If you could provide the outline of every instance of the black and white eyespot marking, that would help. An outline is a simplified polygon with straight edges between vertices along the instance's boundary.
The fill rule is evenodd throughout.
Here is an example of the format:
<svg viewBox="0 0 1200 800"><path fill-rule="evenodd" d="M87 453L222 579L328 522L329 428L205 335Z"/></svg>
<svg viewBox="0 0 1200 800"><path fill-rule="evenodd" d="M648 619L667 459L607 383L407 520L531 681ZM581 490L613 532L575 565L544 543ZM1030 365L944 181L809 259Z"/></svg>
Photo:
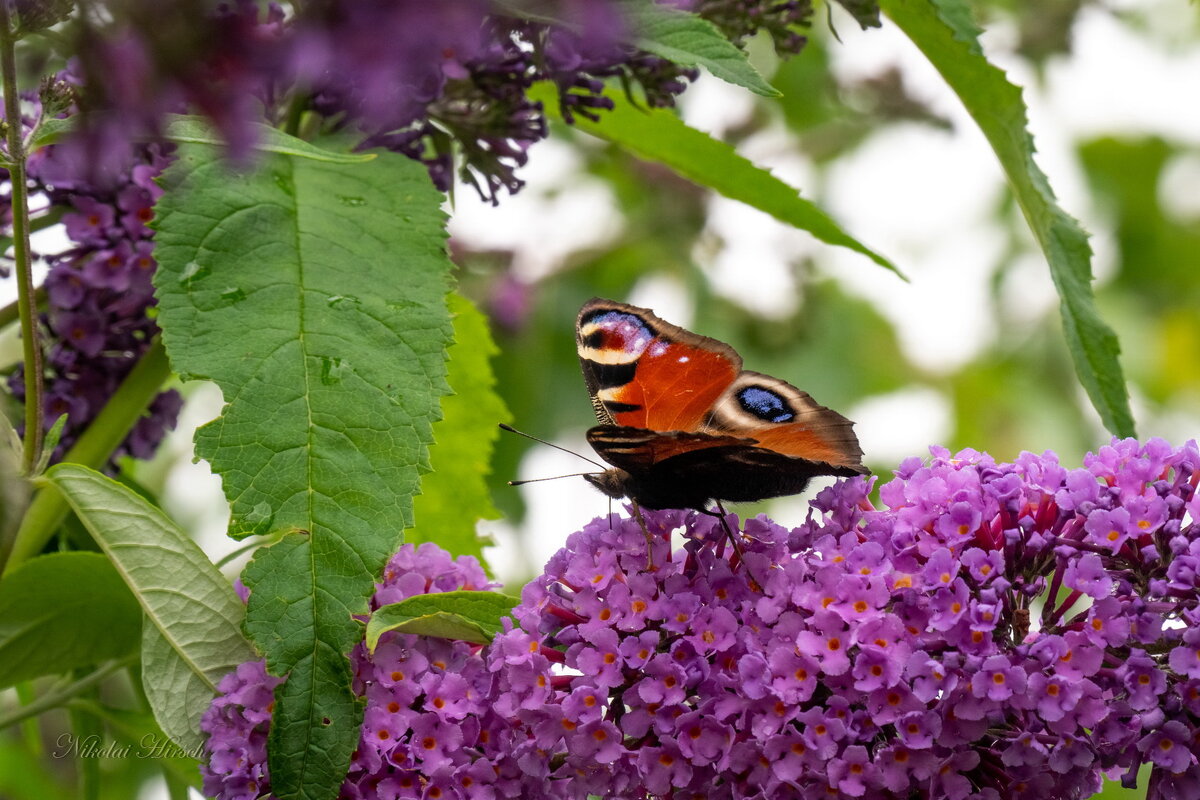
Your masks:
<svg viewBox="0 0 1200 800"><path fill-rule="evenodd" d="M647 338L653 338L659 334L643 317L626 311L614 309L598 308L585 315L579 320L578 325L581 331L586 331L593 325L605 328L616 328L624 326L642 331Z"/></svg>
<svg viewBox="0 0 1200 800"><path fill-rule="evenodd" d="M748 386L736 392L735 396L743 410L762 420L775 423L783 423L795 419L796 415L782 395L769 389L759 386Z"/></svg>
<svg viewBox="0 0 1200 800"><path fill-rule="evenodd" d="M578 336L580 357L597 365L633 365L659 333L638 315L619 310L601 308L583 315L578 322Z"/></svg>
<svg viewBox="0 0 1200 800"><path fill-rule="evenodd" d="M717 401L704 422L704 428L723 432L776 424L796 424L805 422L824 409L814 403L808 395L782 380L755 372L743 371Z"/></svg>

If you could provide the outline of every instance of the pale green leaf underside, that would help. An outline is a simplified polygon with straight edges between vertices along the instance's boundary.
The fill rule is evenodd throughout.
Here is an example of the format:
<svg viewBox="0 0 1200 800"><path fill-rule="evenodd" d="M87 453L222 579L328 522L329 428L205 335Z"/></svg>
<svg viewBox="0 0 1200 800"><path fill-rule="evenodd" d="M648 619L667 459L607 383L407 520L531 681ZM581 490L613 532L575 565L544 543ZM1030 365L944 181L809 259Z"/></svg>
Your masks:
<svg viewBox="0 0 1200 800"><path fill-rule="evenodd" d="M648 52L681 65L703 67L716 77L766 97L777 97L782 94L767 82L749 62L745 54L731 42L710 22L690 12L646 0L627 0L620 4L636 34L634 44Z"/></svg>
<svg viewBox="0 0 1200 800"><path fill-rule="evenodd" d="M252 126L255 137L254 148L265 153L276 153L332 163L351 164L372 161L377 157L375 153L350 153L327 150L311 143L291 136L276 128L255 122ZM178 143L224 145L224 139L204 117L178 115L170 118L165 130L165 138Z"/></svg>
<svg viewBox="0 0 1200 800"><path fill-rule="evenodd" d="M164 343L178 373L216 380L227 403L221 416L197 432L197 450L220 476L233 509L232 533L236 536L286 529L299 531L258 552L243 576L251 591L246 627L274 674L289 675L277 692L270 747L273 794L285 799L335 794L357 740L361 711L351 691L347 654L361 632L352 615L364 613L373 584L413 517L412 500L428 462L427 451L445 384L445 352L452 335L446 304L449 269L440 196L419 163L385 152L369 164L336 164L274 153L254 174L229 174L216 148L185 144L163 181L168 190L158 204L156 281Z"/></svg>
<svg viewBox="0 0 1200 800"><path fill-rule="evenodd" d="M390 631L463 640L480 644L489 644L495 636L503 630L501 619L509 614L520 599L494 592L461 590L450 592L417 595L396 603L381 607L372 614L367 626L366 641L368 648L373 651L382 635Z"/></svg>
<svg viewBox="0 0 1200 800"><path fill-rule="evenodd" d="M821 241L856 251L900 275L894 264L850 236L823 210L801 196L798 190L741 156L729 145L686 125L671 112L663 110L644 110L630 106L621 96L612 93L615 109L601 112L599 122L593 122L577 115L574 127L618 145L642 159L663 164L687 179L767 213L785 223L808 232ZM542 101L544 106L553 110L559 107L554 87L543 84L531 89L531 96Z"/></svg>
<svg viewBox="0 0 1200 800"><path fill-rule="evenodd" d="M1004 73L985 59L976 38L978 33L966 5L960 0L882 0L880 4L885 12L921 50L962 101L995 151L1022 211L1046 257L1059 295L1064 334L1079 378L1106 427L1117 436L1134 436L1134 427L1115 334L1097 313L1092 289L1091 252L1086 235L1077 222L1059 207L1044 174L1034 161L1035 148L1027 127L1027 114L1020 89L1009 82Z"/></svg>
<svg viewBox="0 0 1200 800"><path fill-rule="evenodd" d="M142 617L141 609L108 559L99 553L64 552L47 554L30 560L0 581L0 689L44 675L58 674L128 655L136 651Z"/></svg>
<svg viewBox="0 0 1200 800"><path fill-rule="evenodd" d="M97 472L71 463L51 467L46 476L61 492L130 588L146 615L146 639L153 649L144 651L143 682L156 717L164 732L186 750L201 742L198 723L221 678L239 664L257 656L240 631L244 609L232 587L197 546L170 519L136 493Z"/></svg>
<svg viewBox="0 0 1200 800"><path fill-rule="evenodd" d="M303 140L293 137L274 127L258 123L252 123L255 139L252 149L265 153L277 153L333 163L358 163L370 161L376 158L376 154L339 152L325 149ZM179 143L205 144L224 147L224 139L206 118L198 116L171 115L165 128L164 138ZM64 135L78 127L78 119L74 117L44 120L38 128L37 134L31 144L34 148L55 143Z"/></svg>

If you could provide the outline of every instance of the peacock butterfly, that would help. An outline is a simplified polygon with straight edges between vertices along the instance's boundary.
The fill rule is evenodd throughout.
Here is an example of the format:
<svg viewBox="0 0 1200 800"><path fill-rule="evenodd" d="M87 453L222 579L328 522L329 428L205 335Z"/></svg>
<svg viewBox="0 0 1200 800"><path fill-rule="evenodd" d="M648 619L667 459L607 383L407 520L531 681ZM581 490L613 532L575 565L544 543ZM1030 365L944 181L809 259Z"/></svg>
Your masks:
<svg viewBox="0 0 1200 800"><path fill-rule="evenodd" d="M690 508L705 511L709 500L752 501L802 492L812 476L852 476L867 473L851 420L817 403L806 393L777 378L742 369L742 359L731 346L667 323L646 309L596 297L583 305L577 320L576 337L582 371L600 424L587 431L587 440L611 469L583 477L611 498L627 497L646 508Z"/></svg>

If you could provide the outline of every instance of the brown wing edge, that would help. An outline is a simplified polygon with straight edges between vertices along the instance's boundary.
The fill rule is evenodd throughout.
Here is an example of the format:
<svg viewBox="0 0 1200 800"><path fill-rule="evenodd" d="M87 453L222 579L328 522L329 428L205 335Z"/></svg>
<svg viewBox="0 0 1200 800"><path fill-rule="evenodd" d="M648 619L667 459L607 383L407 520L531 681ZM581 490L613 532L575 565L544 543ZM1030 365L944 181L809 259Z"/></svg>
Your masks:
<svg viewBox="0 0 1200 800"><path fill-rule="evenodd" d="M589 443L601 458L616 467L631 472L644 471L668 459L687 453L713 448L739 446L752 447L757 443L753 439L724 435L675 431L661 432L627 426L599 425L588 430L586 436Z"/></svg>

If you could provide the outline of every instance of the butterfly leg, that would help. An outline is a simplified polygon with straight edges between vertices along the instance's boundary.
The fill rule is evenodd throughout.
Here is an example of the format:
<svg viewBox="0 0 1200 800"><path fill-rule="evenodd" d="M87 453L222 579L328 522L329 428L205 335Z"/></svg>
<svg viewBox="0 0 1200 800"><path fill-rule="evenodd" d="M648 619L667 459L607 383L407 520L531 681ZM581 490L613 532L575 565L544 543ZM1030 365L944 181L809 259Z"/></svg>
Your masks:
<svg viewBox="0 0 1200 800"><path fill-rule="evenodd" d="M740 563L745 561L739 538L732 530L727 521L727 512L723 507L719 500L716 500L716 510L698 509L703 513L710 516L716 517L720 523L735 554Z"/></svg>
<svg viewBox="0 0 1200 800"><path fill-rule="evenodd" d="M730 527L727 520L727 513L720 501L716 500L716 510L700 509L702 513L717 517L737 558L738 563L742 564L747 573L750 585L753 590L761 593L761 586L750 572L746 563L739 536Z"/></svg>
<svg viewBox="0 0 1200 800"><path fill-rule="evenodd" d="M654 571L653 552L654 539L648 530L647 525L636 500L630 499L630 505L633 515L646 538L647 548L647 571Z"/></svg>

